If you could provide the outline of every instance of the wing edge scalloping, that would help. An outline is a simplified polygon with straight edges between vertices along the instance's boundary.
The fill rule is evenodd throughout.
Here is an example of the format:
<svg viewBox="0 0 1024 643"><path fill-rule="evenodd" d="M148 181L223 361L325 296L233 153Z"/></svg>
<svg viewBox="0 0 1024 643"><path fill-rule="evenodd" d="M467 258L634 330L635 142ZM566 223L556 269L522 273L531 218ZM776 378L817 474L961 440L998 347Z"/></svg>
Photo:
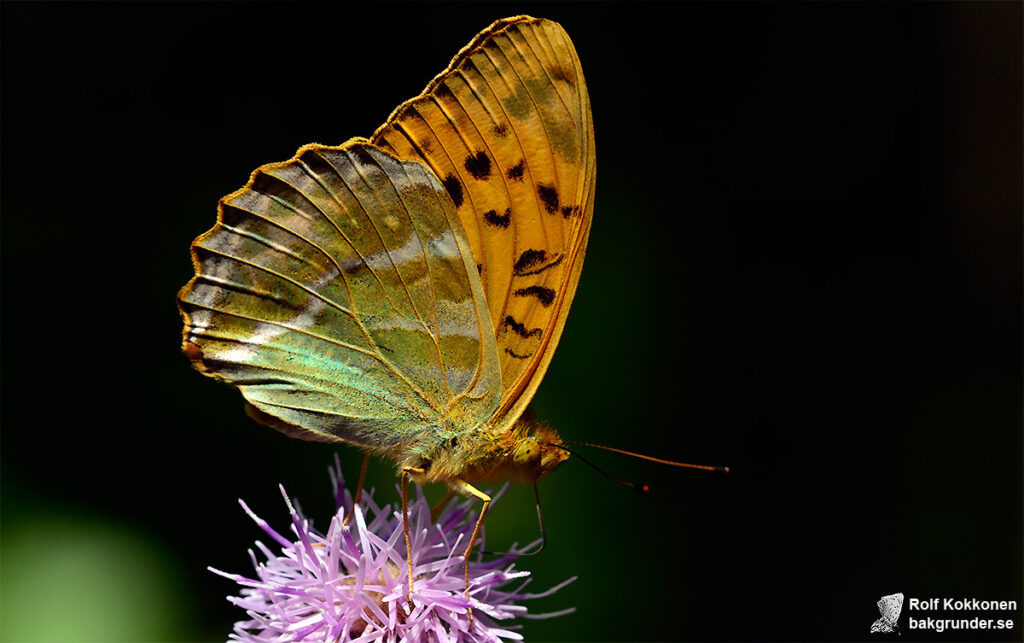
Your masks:
<svg viewBox="0 0 1024 643"><path fill-rule="evenodd" d="M242 187L221 199L219 203L217 221L214 226L196 238L192 244L193 277L179 290L177 298L179 311L185 323L182 334L182 350L200 373L231 383L222 376L204 366L205 357L201 346L192 341L196 330L203 326L196 323L195 311L189 311L188 306L196 306L196 302L188 302L188 296L204 276L202 262L194 250L204 242L220 232L232 233L223 222L223 205L229 201L235 200L252 189L257 178L268 170L281 167L294 162L307 151L333 150L346 151L358 146L375 152L403 167L413 164L433 186L435 197L440 200L442 192L450 200L436 176L418 160L396 157L363 137L355 137L338 146L330 146L314 143L302 146L290 160L262 165L250 174L249 181ZM439 201L439 207L457 243L461 260L469 282L480 338L475 374L464 389L451 396L445 409L441 409L428 403L428 407L439 420L448 415L460 399L479 400L488 395L475 395L489 354L493 360L492 369L498 373L499 390L496 396L491 390L492 403L488 405L493 410L500 400L500 372L489 317L478 276L472 269L474 265L470 249L453 204ZM344 441L372 448L374 446L337 435L321 433L308 428L291 424L285 420L266 413L251 403L243 393L250 407L266 418L271 418L293 430L311 434L317 440ZM373 348L383 361L388 361L375 343ZM489 414L478 413L478 420L484 420ZM390 181L394 184L390 174L381 168ZM291 186L299 194L304 196L301 190ZM401 371L390 364L391 371ZM266 425L271 423L256 418ZM234 386L241 389L244 384Z"/></svg>
<svg viewBox="0 0 1024 643"><path fill-rule="evenodd" d="M505 29L520 23L544 22L545 19L537 18L524 14L513 16L496 20L484 30L476 34L471 41L458 52L451 60L448 66L434 77L419 94L399 104L369 138L371 141L376 139L388 125L400 115L405 108L415 101L431 93L444 78L458 68L462 61L487 40Z"/></svg>

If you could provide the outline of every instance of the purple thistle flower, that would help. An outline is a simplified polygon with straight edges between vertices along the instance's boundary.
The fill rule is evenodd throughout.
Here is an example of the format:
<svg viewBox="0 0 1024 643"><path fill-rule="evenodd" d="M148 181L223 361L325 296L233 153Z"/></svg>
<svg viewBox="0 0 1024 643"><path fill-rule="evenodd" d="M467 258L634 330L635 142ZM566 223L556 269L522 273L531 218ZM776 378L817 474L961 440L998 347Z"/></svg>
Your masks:
<svg viewBox="0 0 1024 643"><path fill-rule="evenodd" d="M407 567L401 508L379 507L365 491L348 526L343 526L344 515L354 500L344 484L338 459L330 472L338 508L325 535L315 530L281 487L292 521L290 538L279 533L238 500L260 528L281 547L279 555L257 540L255 544L267 561L260 563L252 549L248 550L256 572L256 578L209 569L242 585L241 594L227 599L247 611L249 619L237 622L229 639L241 641L314 641L459 642L521 640L518 624L499 628L497 622L517 618L545 619L573 612L574 608L546 614L531 614L517 602L551 595L572 581L574 577L540 594L523 593L530 572L516 571L510 555L486 561L480 553L469 563L470 601L466 600L463 554L478 514L470 511L475 501L451 501L432 524L430 508L419 487L409 507L414 580L411 611L407 601ZM503 588L519 578L525 580L511 592ZM510 553L522 553L537 543L513 549ZM482 537L476 551L483 551Z"/></svg>

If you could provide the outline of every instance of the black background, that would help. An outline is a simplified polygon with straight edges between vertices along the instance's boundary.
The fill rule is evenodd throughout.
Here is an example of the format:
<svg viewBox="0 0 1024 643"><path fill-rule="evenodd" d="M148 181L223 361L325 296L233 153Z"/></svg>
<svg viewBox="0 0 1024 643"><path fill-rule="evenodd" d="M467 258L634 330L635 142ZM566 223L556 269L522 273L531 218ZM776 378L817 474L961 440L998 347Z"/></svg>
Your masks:
<svg viewBox="0 0 1024 643"><path fill-rule="evenodd" d="M1024 600L1022 589L1022 56L1020 3L930 4L123 4L3 3L3 86L3 536L46 515L85 527L101 521L142 534L175 575L151 583L173 589L175 627L162 638L220 639L242 613L222 599L233 586L205 571L207 564L244 573L256 530L233 501L240 496L278 526L287 518L275 487L281 481L323 525L330 511L326 469L335 450L352 477L358 452L289 440L248 420L236 393L194 373L180 354L175 292L191 276L188 242L213 224L217 198L240 187L256 165L287 159L300 144L369 136L399 102L416 94L474 34L498 18L523 12L560 21L575 42L591 93L598 151L597 200L586 266L558 353L533 406L569 439L591 440L665 457L733 467L728 476L674 470L597 451L591 458L618 476L649 482L653 492L640 497L571 462L540 484L551 545L543 555L521 565L536 572L536 590L578 573L581 579L537 607L543 611L576 605L575 615L526 625L530 640L866 640L879 595ZM537 530L529 492L519 489L497 505L487 525L494 544L532 540ZM381 499L394 497L392 465L376 461L370 479ZM1021 639L1021 612L1014 633L927 635L938 640ZM6 577L5 598L20 590Z"/></svg>

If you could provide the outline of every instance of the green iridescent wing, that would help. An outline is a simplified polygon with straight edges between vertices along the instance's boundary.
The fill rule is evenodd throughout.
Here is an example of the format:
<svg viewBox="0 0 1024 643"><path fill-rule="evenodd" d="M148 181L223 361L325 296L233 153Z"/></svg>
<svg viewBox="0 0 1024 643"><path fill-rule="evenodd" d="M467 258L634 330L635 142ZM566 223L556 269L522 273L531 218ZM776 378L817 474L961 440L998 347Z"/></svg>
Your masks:
<svg viewBox="0 0 1024 643"><path fill-rule="evenodd" d="M179 305L185 319L184 348L197 370L237 386L265 423L296 429L315 439L340 440L371 448L387 449L418 436L429 427L474 425L491 416L501 397L501 378L496 346L479 276L452 201L436 177L419 162L398 159L360 138L336 147L306 145L289 161L258 168L245 187L221 200L217 225L194 242L192 249L196 274L179 294Z"/></svg>

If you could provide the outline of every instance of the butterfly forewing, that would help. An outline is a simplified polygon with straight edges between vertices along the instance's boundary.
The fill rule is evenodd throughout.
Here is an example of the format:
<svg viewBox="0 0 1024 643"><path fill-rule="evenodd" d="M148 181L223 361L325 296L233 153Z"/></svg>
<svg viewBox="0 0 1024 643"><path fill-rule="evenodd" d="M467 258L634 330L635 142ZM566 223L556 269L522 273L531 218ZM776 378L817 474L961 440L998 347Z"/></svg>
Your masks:
<svg viewBox="0 0 1024 643"><path fill-rule="evenodd" d="M383 449L451 420L473 426L490 416L499 403L500 375L496 348L476 267L450 198L436 177L419 162L397 159L365 141L354 140L339 147L305 146L292 160L259 168L246 187L222 199L218 224L193 244L196 277L179 293L180 306L186 318L185 348L195 365L205 373L238 386L249 403L263 415L317 435Z"/></svg>
<svg viewBox="0 0 1024 643"><path fill-rule="evenodd" d="M549 21L522 16L498 21L479 35L455 57L448 69L430 82L423 94L401 105L374 135L373 142L403 158L423 159L450 194L467 235L483 284L501 366L502 397L493 422L496 430L504 430L519 417L535 391L553 354L577 285L592 214L595 165L593 130L589 100L579 61L571 41L559 25Z"/></svg>

